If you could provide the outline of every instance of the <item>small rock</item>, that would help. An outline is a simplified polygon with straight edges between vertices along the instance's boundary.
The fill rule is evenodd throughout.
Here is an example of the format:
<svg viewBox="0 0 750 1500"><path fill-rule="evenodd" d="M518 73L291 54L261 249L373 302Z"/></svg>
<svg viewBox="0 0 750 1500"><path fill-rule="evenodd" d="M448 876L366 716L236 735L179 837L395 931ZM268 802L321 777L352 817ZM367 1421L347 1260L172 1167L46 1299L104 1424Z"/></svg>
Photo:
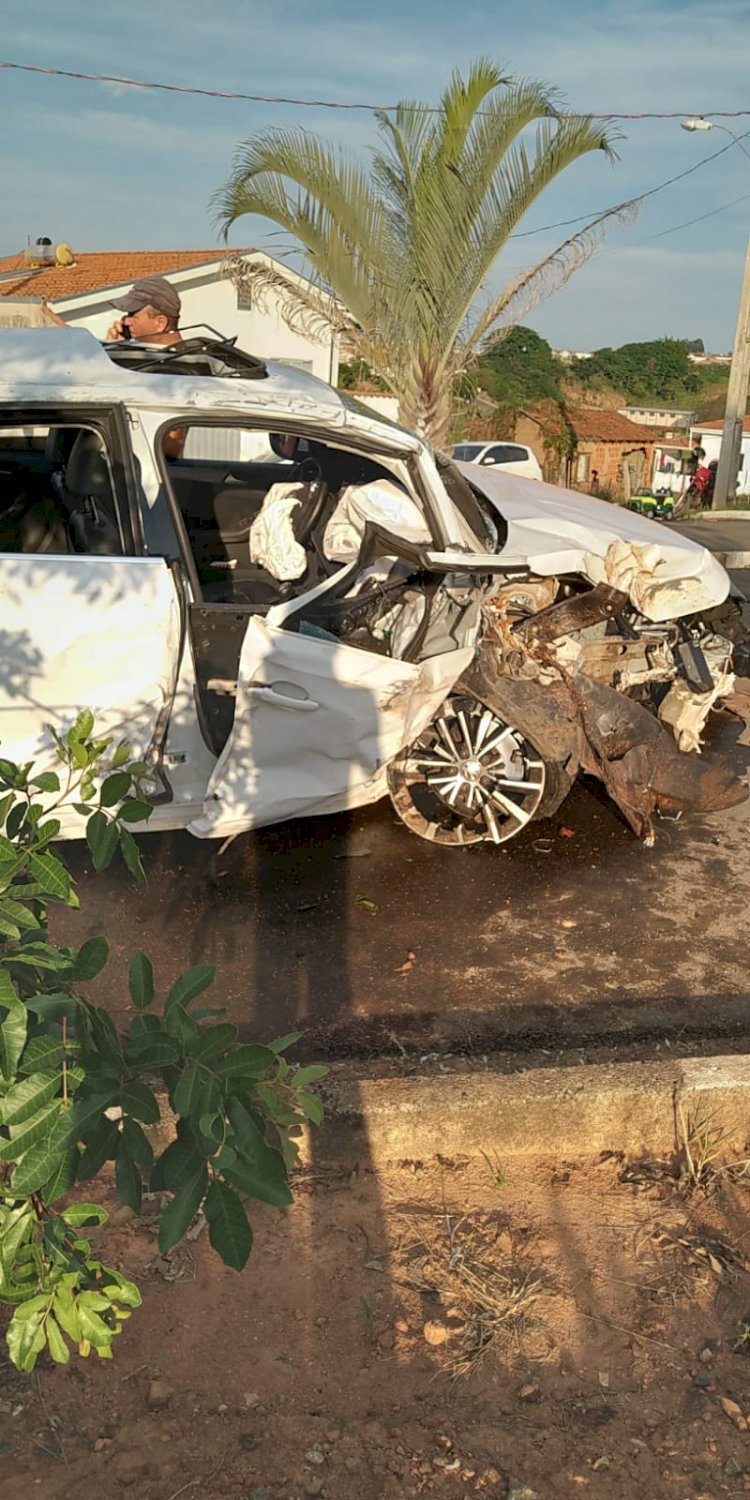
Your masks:
<svg viewBox="0 0 750 1500"><path fill-rule="evenodd" d="M112 1439L103 1437L98 1437L94 1444L94 1451L98 1453L112 1446Z"/></svg>
<svg viewBox="0 0 750 1500"><path fill-rule="evenodd" d="M539 1495L522 1481L511 1478L509 1482L508 1495L508 1500L539 1500Z"/></svg>
<svg viewBox="0 0 750 1500"><path fill-rule="evenodd" d="M325 1434L326 1440L330 1443L334 1443L338 1441L341 1435L341 1429L333 1427L327 1430Z"/></svg>
<svg viewBox="0 0 750 1500"><path fill-rule="evenodd" d="M705 1390L711 1387L713 1383L711 1374L705 1370L700 1370L694 1375L692 1383L696 1388Z"/></svg>
<svg viewBox="0 0 750 1500"><path fill-rule="evenodd" d="M710 1347L706 1346L701 1352L699 1358L701 1363L706 1364L711 1363L713 1359L713 1352Z"/></svg>
<svg viewBox="0 0 750 1500"><path fill-rule="evenodd" d="M402 1334L408 1334L410 1330L409 1322L402 1318L395 1321L395 1327L396 1331Z"/></svg>
<svg viewBox="0 0 750 1500"><path fill-rule="evenodd" d="M724 1465L724 1475L728 1477L738 1477L742 1472L742 1467L734 1458L730 1457Z"/></svg>
<svg viewBox="0 0 750 1500"><path fill-rule="evenodd" d="M428 1345L435 1347L441 1346L447 1342L449 1335L448 1329L444 1323L436 1320L428 1320L423 1327L423 1336Z"/></svg>
<svg viewBox="0 0 750 1500"><path fill-rule="evenodd" d="M228 1405L222 1402L218 1405L216 1409L217 1413L221 1415L226 1414L229 1409Z"/></svg>
<svg viewBox="0 0 750 1500"><path fill-rule="evenodd" d="M171 1399L173 1392L173 1388L166 1382L158 1378L151 1380L148 1397L148 1404L150 1408L157 1409L166 1406Z"/></svg>
<svg viewBox="0 0 750 1500"><path fill-rule="evenodd" d="M244 1451L251 1452L259 1445L260 1439L258 1435L252 1432L245 1432L240 1435L239 1439L240 1445Z"/></svg>
<svg viewBox="0 0 750 1500"><path fill-rule="evenodd" d="M305 1457L307 1462L317 1465L321 1465L325 1463L325 1455L319 1446L316 1445L305 1453Z"/></svg>
<svg viewBox="0 0 750 1500"><path fill-rule="evenodd" d="M243 1398L245 1407L251 1409L259 1405L261 1399L258 1393L254 1391L248 1391L250 1392L245 1392Z"/></svg>
<svg viewBox="0 0 750 1500"><path fill-rule="evenodd" d="M725 1397L720 1397L720 1404L725 1414L733 1423L738 1430L743 1431L748 1431L748 1423L737 1403Z"/></svg>
<svg viewBox="0 0 750 1500"><path fill-rule="evenodd" d="M610 1461L606 1456L602 1456L593 1463L592 1468L594 1472L603 1472L610 1469Z"/></svg>
<svg viewBox="0 0 750 1500"><path fill-rule="evenodd" d="M317 1497L321 1495L324 1487L322 1479L315 1476L311 1476L305 1481L304 1490L305 1495L309 1497Z"/></svg>
<svg viewBox="0 0 750 1500"><path fill-rule="evenodd" d="M345 1468L350 1473L356 1473L360 1468L360 1460L353 1456L345 1458Z"/></svg>
<svg viewBox="0 0 750 1500"><path fill-rule="evenodd" d="M124 1204L117 1207L110 1216L109 1221L110 1227L119 1227L127 1223L136 1217L133 1209Z"/></svg>
<svg viewBox="0 0 750 1500"><path fill-rule="evenodd" d="M499 1254L507 1256L511 1255L513 1247L512 1241L512 1237L509 1231L503 1230L498 1236L495 1242L495 1247Z"/></svg>
<svg viewBox="0 0 750 1500"><path fill-rule="evenodd" d="M522 1386L518 1392L518 1399L526 1403L538 1403L541 1399L541 1391L538 1382L530 1382Z"/></svg>
<svg viewBox="0 0 750 1500"><path fill-rule="evenodd" d="M148 1479L151 1473L151 1465L141 1452L135 1451L127 1451L117 1454L112 1462L112 1472L121 1486L128 1488L137 1483L141 1484Z"/></svg>

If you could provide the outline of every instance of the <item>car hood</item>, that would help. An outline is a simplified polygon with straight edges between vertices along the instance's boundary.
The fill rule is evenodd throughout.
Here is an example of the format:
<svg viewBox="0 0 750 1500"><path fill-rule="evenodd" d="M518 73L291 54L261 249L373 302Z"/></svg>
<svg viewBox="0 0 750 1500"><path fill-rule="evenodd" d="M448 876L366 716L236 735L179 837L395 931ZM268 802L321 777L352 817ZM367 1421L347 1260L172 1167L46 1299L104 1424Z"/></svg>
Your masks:
<svg viewBox="0 0 750 1500"><path fill-rule="evenodd" d="M456 466L487 498L507 523L508 534L503 551L514 560L524 561L534 573L544 576L582 572L593 584L606 583L627 593L636 609L647 618L660 623L721 604L731 591L729 575L708 550L667 525L652 521L628 509L563 488L502 473L492 472L461 462Z"/></svg>

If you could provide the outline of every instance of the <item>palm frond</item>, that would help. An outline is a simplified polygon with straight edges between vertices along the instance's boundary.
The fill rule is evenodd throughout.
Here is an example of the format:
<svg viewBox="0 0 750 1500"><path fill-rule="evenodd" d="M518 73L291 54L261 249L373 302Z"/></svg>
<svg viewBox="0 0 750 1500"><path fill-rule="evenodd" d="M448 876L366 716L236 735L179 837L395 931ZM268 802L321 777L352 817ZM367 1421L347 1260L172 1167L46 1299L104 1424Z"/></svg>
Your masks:
<svg viewBox="0 0 750 1500"><path fill-rule="evenodd" d="M223 274L263 309L277 312L290 330L320 343L326 342L332 333L358 334L358 326L342 303L325 288L309 279L286 273L277 261L261 256L249 257L241 252L225 259Z"/></svg>
<svg viewBox="0 0 750 1500"><path fill-rule="evenodd" d="M638 204L630 201L610 209L598 216L581 230L567 239L541 260L515 277L487 307L461 341L466 360L501 339L510 327L522 321L539 301L559 292L573 275L592 255L600 243L608 222L614 220L624 223L633 223L638 213Z"/></svg>
<svg viewBox="0 0 750 1500"><path fill-rule="evenodd" d="M344 307L342 327L356 331L359 351L400 398L402 414L434 438L446 425L454 376L474 358L487 338L494 339L540 297L559 289L594 250L609 220L626 212L622 207L603 214L518 277L471 322L473 308L507 239L546 188L579 158L595 150L613 160L616 136L589 118L564 118L557 92L538 81L513 79L501 66L481 57L464 76L452 75L436 112L407 101L391 114L377 115L379 138L369 173L348 157L300 129L273 129L241 143L229 179L213 201L224 234L243 213L257 214L279 225L304 253L308 284L256 260L252 269L242 273L260 296L277 292L296 330L331 326L331 297Z"/></svg>

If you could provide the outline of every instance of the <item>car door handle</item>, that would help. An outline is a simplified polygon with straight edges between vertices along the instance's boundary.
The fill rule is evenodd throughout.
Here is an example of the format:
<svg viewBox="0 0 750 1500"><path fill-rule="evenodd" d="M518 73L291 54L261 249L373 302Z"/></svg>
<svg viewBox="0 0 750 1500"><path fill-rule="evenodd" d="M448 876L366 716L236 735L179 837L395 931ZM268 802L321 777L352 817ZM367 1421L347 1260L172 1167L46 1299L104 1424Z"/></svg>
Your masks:
<svg viewBox="0 0 750 1500"><path fill-rule="evenodd" d="M272 686L252 685L248 687L247 692L274 706L282 709L309 712L317 710L320 704L310 698L296 698L277 692Z"/></svg>

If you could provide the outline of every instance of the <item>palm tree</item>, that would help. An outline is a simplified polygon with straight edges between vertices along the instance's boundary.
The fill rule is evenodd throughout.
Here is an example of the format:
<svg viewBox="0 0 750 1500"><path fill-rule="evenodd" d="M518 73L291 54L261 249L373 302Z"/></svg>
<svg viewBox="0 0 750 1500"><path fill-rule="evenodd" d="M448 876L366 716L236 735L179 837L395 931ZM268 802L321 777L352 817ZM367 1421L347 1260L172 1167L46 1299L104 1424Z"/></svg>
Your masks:
<svg viewBox="0 0 750 1500"><path fill-rule="evenodd" d="M540 82L520 82L505 75L487 59L478 60L465 79L454 73L437 111L411 102L376 116L383 146L373 149L369 176L357 163L300 129L273 129L241 144L230 179L215 197L218 220L225 233L242 214L262 215L283 227L305 251L306 282L273 262L235 262L233 274L261 297L271 288L280 293L291 326L310 328L331 322L354 336L358 352L398 396L401 422L439 446L447 437L455 381L542 296L561 286L594 248L611 209L518 276L481 308L476 306L494 263L521 219L545 188L582 155L598 149L613 160L612 136L590 118L561 116L556 94ZM536 125L531 151L525 134Z"/></svg>

